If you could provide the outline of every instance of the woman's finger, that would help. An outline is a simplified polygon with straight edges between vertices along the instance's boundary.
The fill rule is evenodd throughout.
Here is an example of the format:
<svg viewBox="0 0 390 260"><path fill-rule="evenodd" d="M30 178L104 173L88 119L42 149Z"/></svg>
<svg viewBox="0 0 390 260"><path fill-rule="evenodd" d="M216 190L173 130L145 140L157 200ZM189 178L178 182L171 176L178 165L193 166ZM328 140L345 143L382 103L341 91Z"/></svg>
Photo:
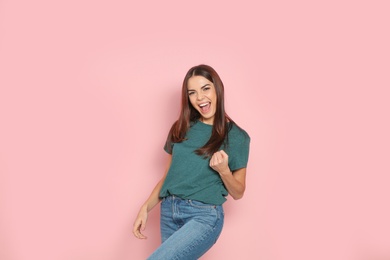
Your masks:
<svg viewBox="0 0 390 260"><path fill-rule="evenodd" d="M217 152L216 154L216 158L217 164L220 164L222 161L222 157L220 153L221 152Z"/></svg>
<svg viewBox="0 0 390 260"><path fill-rule="evenodd" d="M223 158L228 158L228 154L223 150L220 150L220 154L221 154Z"/></svg>
<svg viewBox="0 0 390 260"><path fill-rule="evenodd" d="M146 225L145 226L145 221L143 221L139 219L138 218L134 224L133 228L133 232L134 236L140 239L145 239L148 238L141 233L141 229L144 230Z"/></svg>
<svg viewBox="0 0 390 260"><path fill-rule="evenodd" d="M216 159L215 153L214 153L211 158L210 161L210 166L214 166L215 164L215 157Z"/></svg>

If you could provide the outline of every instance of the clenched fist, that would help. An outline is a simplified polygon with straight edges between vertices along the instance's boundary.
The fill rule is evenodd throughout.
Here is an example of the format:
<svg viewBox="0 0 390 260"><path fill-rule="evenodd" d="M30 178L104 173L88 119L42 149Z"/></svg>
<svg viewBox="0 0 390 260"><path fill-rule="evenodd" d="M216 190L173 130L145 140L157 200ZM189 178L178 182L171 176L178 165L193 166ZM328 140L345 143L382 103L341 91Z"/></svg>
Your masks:
<svg viewBox="0 0 390 260"><path fill-rule="evenodd" d="M219 173L220 175L231 174L230 169L228 165L228 155L222 150L219 151L213 154L212 158L210 160L210 164L209 164L211 168Z"/></svg>

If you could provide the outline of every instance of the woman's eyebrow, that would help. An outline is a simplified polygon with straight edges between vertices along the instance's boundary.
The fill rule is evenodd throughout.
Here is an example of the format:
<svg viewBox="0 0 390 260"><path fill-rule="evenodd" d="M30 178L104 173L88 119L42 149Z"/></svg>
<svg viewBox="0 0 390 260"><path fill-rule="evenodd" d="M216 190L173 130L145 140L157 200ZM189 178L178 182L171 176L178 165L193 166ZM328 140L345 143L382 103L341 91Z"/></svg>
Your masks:
<svg viewBox="0 0 390 260"><path fill-rule="evenodd" d="M202 89L207 86L211 84L207 83L200 88ZM191 89L187 89L188 92L192 91L196 91L197 90Z"/></svg>

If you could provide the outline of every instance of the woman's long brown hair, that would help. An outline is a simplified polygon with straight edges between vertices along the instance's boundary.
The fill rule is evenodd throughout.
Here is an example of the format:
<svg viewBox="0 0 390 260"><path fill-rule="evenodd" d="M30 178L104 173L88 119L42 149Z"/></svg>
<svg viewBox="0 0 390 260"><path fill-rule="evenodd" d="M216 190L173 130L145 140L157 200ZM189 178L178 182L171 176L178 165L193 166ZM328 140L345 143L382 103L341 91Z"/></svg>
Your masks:
<svg viewBox="0 0 390 260"><path fill-rule="evenodd" d="M206 157L210 157L219 150L222 145L227 142L228 132L234 123L230 117L225 113L224 102L224 86L222 81L216 71L210 66L202 64L191 68L187 73L184 79L182 87L181 108L179 119L173 124L170 130L167 141L167 148L171 153L171 144L181 142L185 140L186 134L192 123L196 122L201 116L199 112L190 103L187 89L188 81L192 76L202 76L213 83L216 91L217 99L217 106L213 124L211 137L205 145L195 151L197 154Z"/></svg>

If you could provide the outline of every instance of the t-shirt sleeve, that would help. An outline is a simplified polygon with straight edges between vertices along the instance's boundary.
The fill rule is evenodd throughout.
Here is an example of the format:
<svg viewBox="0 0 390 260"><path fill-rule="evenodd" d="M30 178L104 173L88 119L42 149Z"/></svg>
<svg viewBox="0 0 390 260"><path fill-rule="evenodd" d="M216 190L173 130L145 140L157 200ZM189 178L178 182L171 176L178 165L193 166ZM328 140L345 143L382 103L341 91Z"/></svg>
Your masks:
<svg viewBox="0 0 390 260"><path fill-rule="evenodd" d="M170 146L171 149L169 149L169 141L168 143L169 135L166 141L164 146L164 150L169 154L172 154L174 143L171 143Z"/></svg>
<svg viewBox="0 0 390 260"><path fill-rule="evenodd" d="M231 171L234 171L242 168L246 168L247 166L249 156L250 138L248 134L244 131L240 130L243 132L241 132L236 135L229 137L232 140L229 140L228 152L229 160L229 167Z"/></svg>

